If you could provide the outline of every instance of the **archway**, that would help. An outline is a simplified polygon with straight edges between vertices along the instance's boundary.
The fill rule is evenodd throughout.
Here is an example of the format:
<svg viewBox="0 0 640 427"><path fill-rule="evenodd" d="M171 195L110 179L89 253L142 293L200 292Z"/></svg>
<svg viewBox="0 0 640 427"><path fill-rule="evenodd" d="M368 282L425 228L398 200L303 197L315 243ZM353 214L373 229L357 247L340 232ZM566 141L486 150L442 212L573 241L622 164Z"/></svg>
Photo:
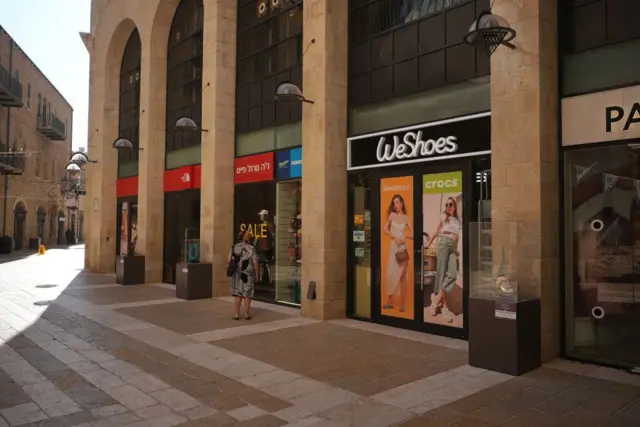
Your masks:
<svg viewBox="0 0 640 427"><path fill-rule="evenodd" d="M37 225L36 223L37 236L40 240L41 243L45 243L45 231L46 215L46 211L44 207L41 206L37 208L36 219Z"/></svg>
<svg viewBox="0 0 640 427"><path fill-rule="evenodd" d="M14 238L14 249L19 250L23 249L24 245L25 234L26 218L27 212L25 204L22 202L18 202L14 208L14 230L13 234Z"/></svg>
<svg viewBox="0 0 640 427"><path fill-rule="evenodd" d="M200 127L202 120L202 80L204 9L203 0L181 0L176 9L170 29L167 47L166 135L166 164L175 167L193 164L193 152L200 152L201 132L174 132L176 120L182 117L189 117ZM184 207L200 203L200 190L186 190L165 194L163 274L163 281L175 284L176 276L175 266L180 257L185 228L191 230L193 238L199 238L200 216L193 218Z"/></svg>
<svg viewBox="0 0 640 427"><path fill-rule="evenodd" d="M65 234L65 226L66 218L65 214L63 210L59 210L57 215L58 221L58 222L57 244L62 245L66 243Z"/></svg>

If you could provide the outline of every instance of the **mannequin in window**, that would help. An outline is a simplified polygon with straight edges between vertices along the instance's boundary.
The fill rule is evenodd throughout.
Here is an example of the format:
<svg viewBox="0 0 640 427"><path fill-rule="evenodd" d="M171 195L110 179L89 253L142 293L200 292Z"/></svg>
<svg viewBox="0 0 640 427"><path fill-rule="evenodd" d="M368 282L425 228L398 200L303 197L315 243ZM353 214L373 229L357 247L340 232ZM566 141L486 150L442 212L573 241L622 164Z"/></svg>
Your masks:
<svg viewBox="0 0 640 427"><path fill-rule="evenodd" d="M275 224L269 220L269 213L265 208L258 213L261 227L255 231L255 246L260 267L260 273L259 282L261 283L265 282L270 283L271 277L270 265L272 262L274 257L275 237Z"/></svg>

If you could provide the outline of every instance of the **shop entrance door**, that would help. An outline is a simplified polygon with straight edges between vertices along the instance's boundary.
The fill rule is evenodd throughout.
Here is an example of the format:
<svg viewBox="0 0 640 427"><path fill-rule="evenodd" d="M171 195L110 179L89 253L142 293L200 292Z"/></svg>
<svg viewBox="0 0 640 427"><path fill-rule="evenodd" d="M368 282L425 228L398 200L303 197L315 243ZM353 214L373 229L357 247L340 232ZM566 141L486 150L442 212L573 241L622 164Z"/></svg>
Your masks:
<svg viewBox="0 0 640 427"><path fill-rule="evenodd" d="M378 199L373 204L378 213L372 218L377 229L372 251L375 268L373 313L379 322L459 338L466 338L466 311L468 292L468 223L478 221L480 201L484 196L486 205L487 194L481 194L483 179L489 166L489 158L479 158L459 162L425 166L411 170L381 171L376 178L373 187ZM360 237L355 230L353 240L357 241Z"/></svg>

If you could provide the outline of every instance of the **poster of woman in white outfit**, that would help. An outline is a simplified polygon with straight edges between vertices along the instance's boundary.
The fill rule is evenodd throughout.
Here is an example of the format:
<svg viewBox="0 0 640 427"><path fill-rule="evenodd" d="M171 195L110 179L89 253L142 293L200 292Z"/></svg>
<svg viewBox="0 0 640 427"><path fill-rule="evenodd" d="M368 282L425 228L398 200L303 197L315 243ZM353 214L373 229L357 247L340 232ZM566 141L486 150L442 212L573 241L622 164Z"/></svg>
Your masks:
<svg viewBox="0 0 640 427"><path fill-rule="evenodd" d="M414 266L415 259L414 252L414 176L386 177L380 180L379 220L380 224L380 294L379 306L382 315L392 317L413 320L415 315Z"/></svg>

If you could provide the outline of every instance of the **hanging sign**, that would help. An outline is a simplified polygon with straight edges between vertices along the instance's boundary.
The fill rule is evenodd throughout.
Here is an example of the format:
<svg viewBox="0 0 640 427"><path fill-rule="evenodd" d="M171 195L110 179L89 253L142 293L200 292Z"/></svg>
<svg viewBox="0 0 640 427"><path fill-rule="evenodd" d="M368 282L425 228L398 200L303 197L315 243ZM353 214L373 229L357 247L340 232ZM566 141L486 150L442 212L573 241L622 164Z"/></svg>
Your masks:
<svg viewBox="0 0 640 427"><path fill-rule="evenodd" d="M604 194L611 190L615 185L620 178L620 177L615 175L604 173L603 174L603 194Z"/></svg>
<svg viewBox="0 0 640 427"><path fill-rule="evenodd" d="M587 167L576 165L576 184L579 184L592 170L597 163L594 163Z"/></svg>
<svg viewBox="0 0 640 427"><path fill-rule="evenodd" d="M274 153L272 152L262 154L236 158L234 164L234 181L236 184L256 182L267 181L273 180L274 176Z"/></svg>
<svg viewBox="0 0 640 427"><path fill-rule="evenodd" d="M473 115L457 118L348 138L348 169L351 170L398 165L470 156L490 153L490 113L481 113Z"/></svg>

